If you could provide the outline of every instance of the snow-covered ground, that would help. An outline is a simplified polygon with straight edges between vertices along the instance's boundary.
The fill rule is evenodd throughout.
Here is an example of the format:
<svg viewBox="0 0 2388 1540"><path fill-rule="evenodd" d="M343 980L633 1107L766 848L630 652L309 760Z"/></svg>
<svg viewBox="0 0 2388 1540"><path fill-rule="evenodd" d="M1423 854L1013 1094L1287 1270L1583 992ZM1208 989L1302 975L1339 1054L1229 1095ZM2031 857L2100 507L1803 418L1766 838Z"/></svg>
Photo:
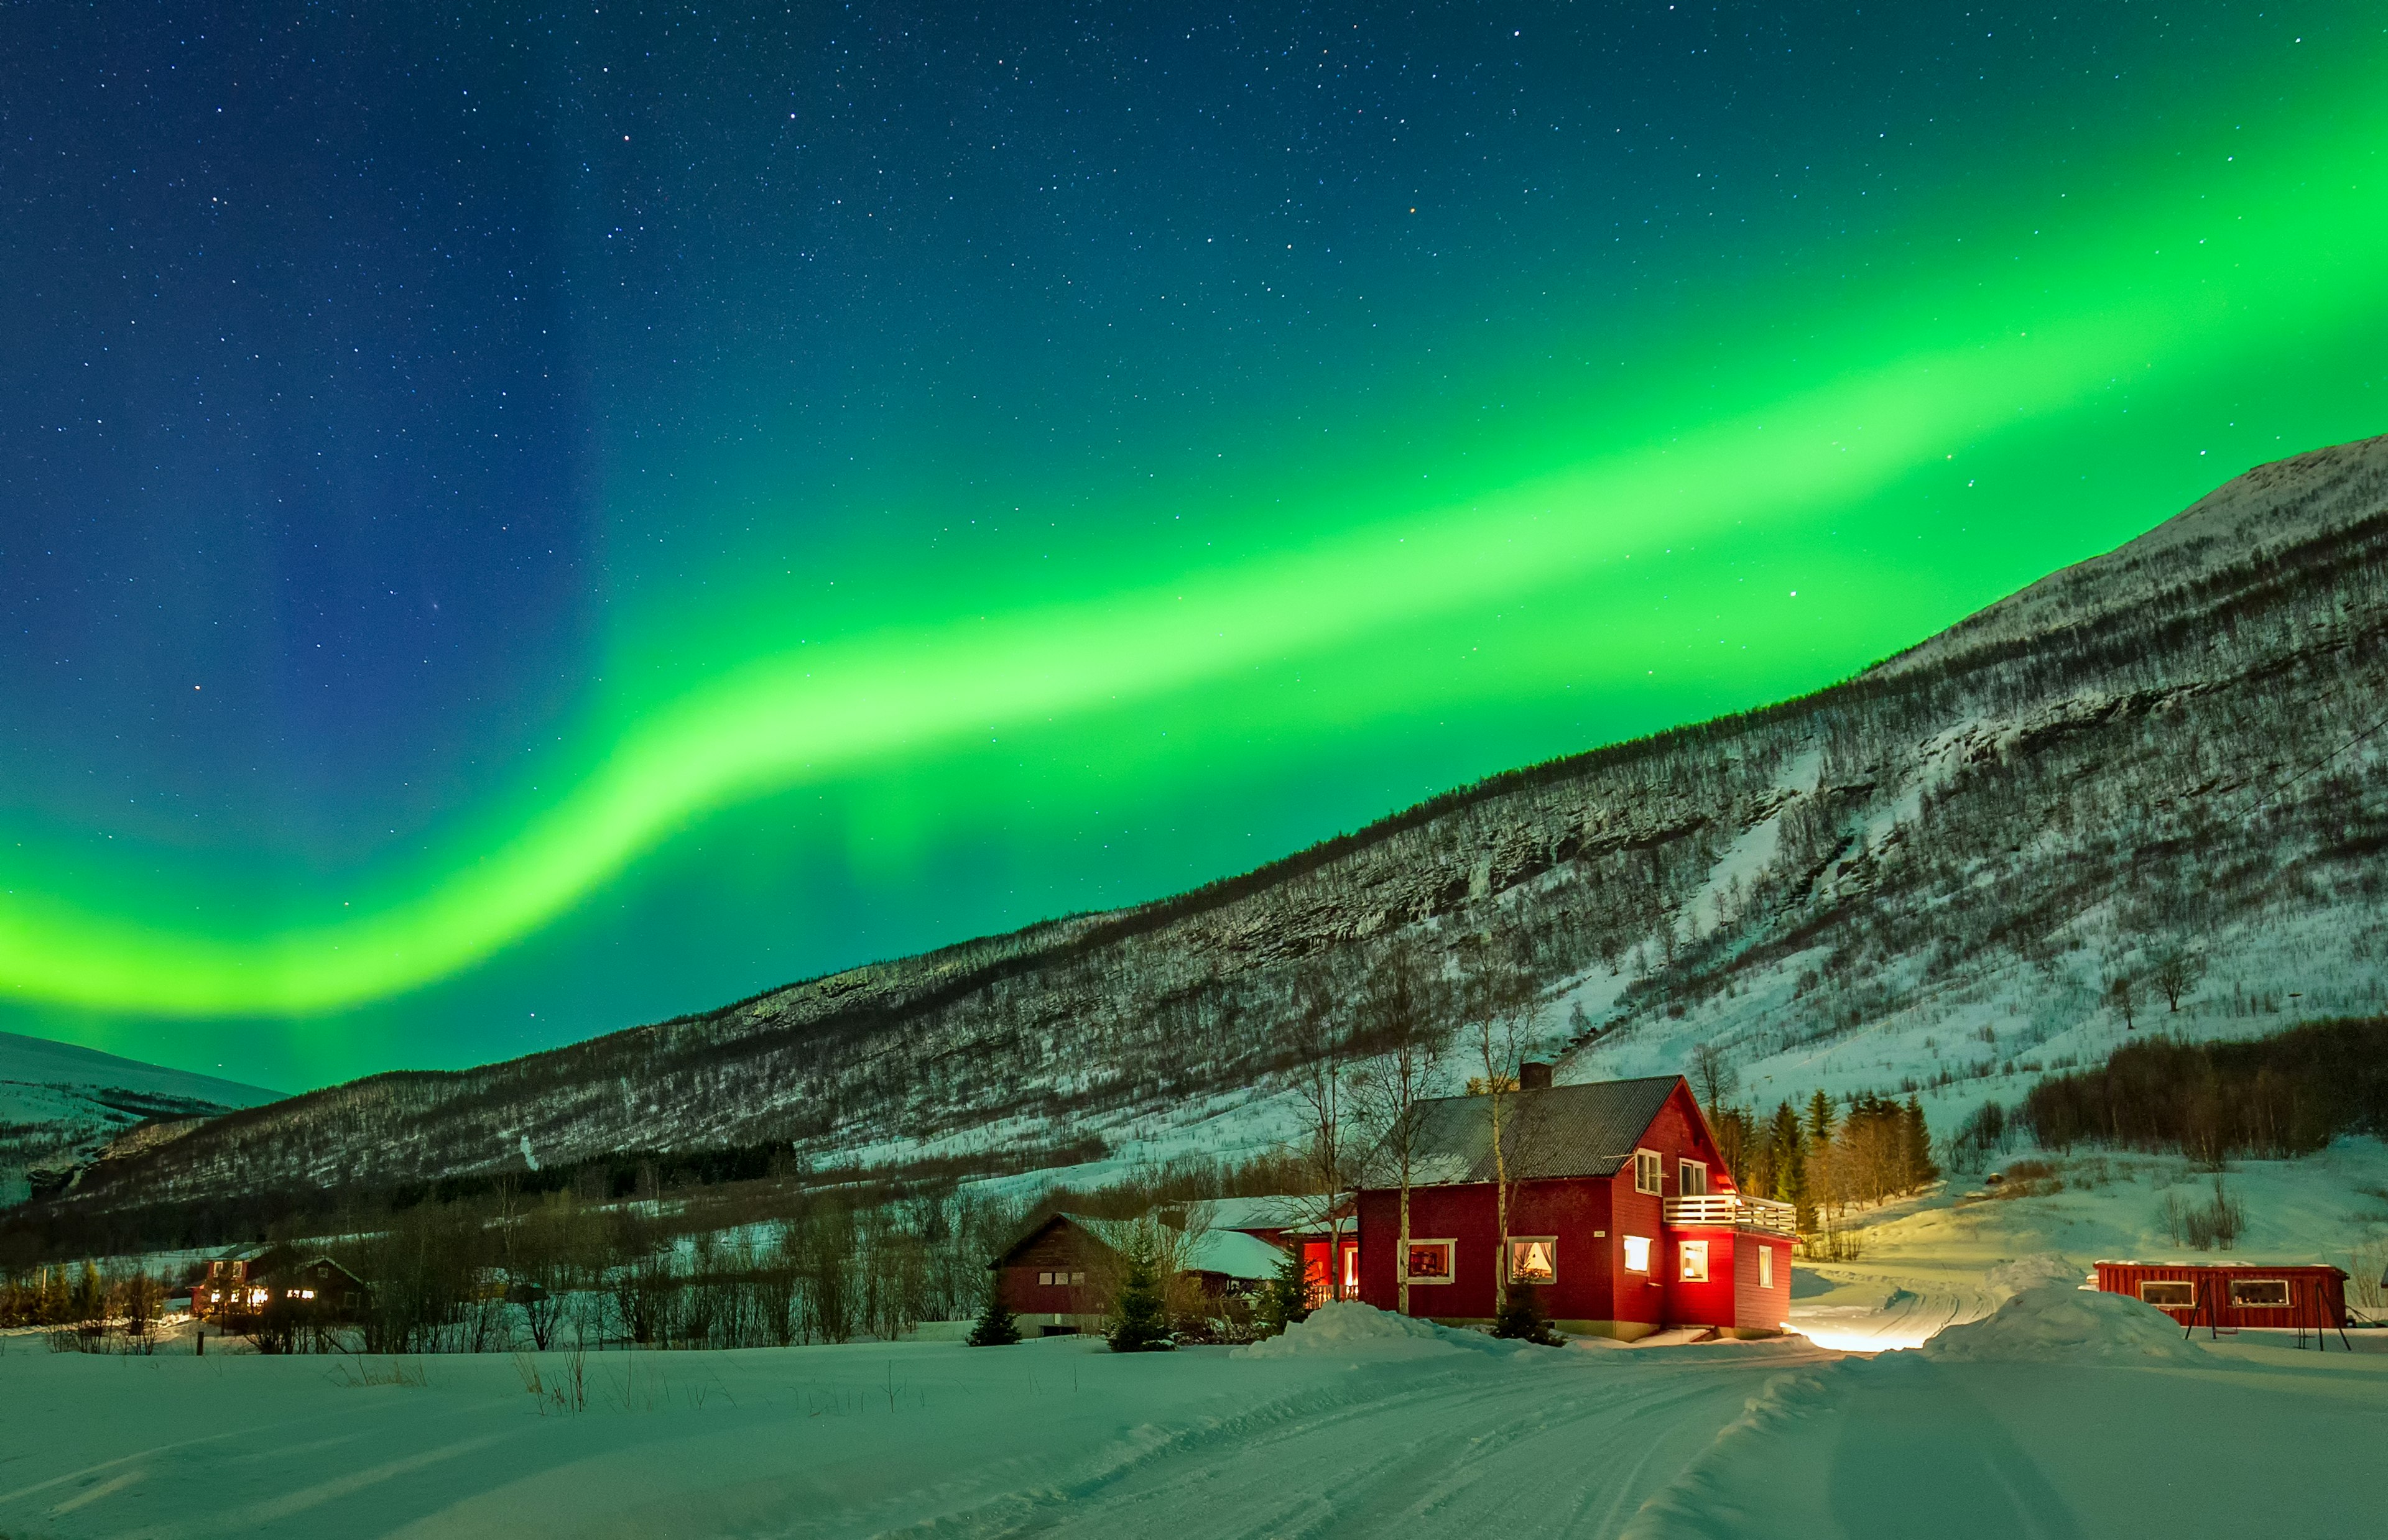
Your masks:
<svg viewBox="0 0 2388 1540"><path fill-rule="evenodd" d="M226 1357L99 1357L10 1350L0 1357L0 1534L45 1535L800 1535L1048 1534L1101 1538L1394 1534L1429 1526L1506 1535L2120 1534L2152 1513L2180 1533L2353 1534L2388 1416L2388 1353L2319 1356L2264 1346L2184 1344L2166 1320L2131 1301L2079 1294L2062 1278L1922 1352L1848 1358L1797 1340L1666 1348L1525 1348L1389 1320L1356 1306L1271 1350L1113 1357L1087 1339L1052 1339L994 1351L935 1344L589 1357L585 1410L555 1404L568 1361L480 1356L407 1361Z"/></svg>
<svg viewBox="0 0 2388 1540"><path fill-rule="evenodd" d="M949 1340L733 1352L589 1354L576 1399L566 1355L268 1358L222 1349L117 1357L48 1353L39 1333L0 1334L0 1535L803 1535L1051 1534L1101 1538L1388 1534L1433 1526L1473 1534L1668 1536L2119 1535L2127 1533L2336 1534L2362 1530L2388 1417L2388 1331L2354 1332L2356 1353L2295 1351L2282 1335L2188 1340L2158 1312L2077 1286L2095 1258L2193 1256L2165 1232L2164 1194L2210 1197L2212 1178L2176 1160L2108 1155L2062 1159L2022 1197L1963 1182L1865 1217L1857 1260L1798 1265L1792 1338L1765 1343L1528 1348L1342 1306L1258 1348L1115 1357L1088 1338L980 1351ZM2388 1233L2388 1144L2352 1139L2305 1161L2236 1163L2224 1178L2248 1216L2236 1257L2337 1261Z"/></svg>
<svg viewBox="0 0 2388 1540"><path fill-rule="evenodd" d="M2222 1176L2227 1193L2244 1207L2246 1230L2230 1253L2195 1252L2167 1235L2162 1216L2168 1193L2190 1204L2211 1201L2214 1177L2176 1157L2087 1153L2064 1159L2028 1151L2015 1160L2047 1160L2056 1168L2053 1179L2025 1183L2028 1196L1968 1197L1993 1189L1958 1180L1929 1194L1859 1217L1859 1258L1847 1262L1799 1262L1794 1273L1792 1325L1822 1344L1858 1351L1915 1346L1947 1326L1977 1319L1994 1309L2008 1291L2002 1269L2031 1258L2060 1256L2081 1278L2097 1259L2324 1262L2376 1278L2385 1260L2378 1245L2388 1233L2388 1145L2372 1139L2346 1139L2315 1155L2294 1160L2235 1160Z"/></svg>

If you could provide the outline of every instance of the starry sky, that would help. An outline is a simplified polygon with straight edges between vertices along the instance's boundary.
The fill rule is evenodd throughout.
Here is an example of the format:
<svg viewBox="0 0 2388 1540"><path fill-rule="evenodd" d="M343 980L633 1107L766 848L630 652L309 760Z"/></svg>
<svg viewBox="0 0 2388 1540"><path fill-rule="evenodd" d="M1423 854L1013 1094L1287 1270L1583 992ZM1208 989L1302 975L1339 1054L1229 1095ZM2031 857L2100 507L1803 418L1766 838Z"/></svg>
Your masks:
<svg viewBox="0 0 2388 1540"><path fill-rule="evenodd" d="M291 1090L392 1067L468 1065L721 1003L789 979L1236 872L1480 775L1822 687L2059 566L2126 541L2251 463L2388 429L2388 32L2375 4L1723 6L1635 3L1519 6L373 6L16 7L0 62L0 1026Z"/></svg>

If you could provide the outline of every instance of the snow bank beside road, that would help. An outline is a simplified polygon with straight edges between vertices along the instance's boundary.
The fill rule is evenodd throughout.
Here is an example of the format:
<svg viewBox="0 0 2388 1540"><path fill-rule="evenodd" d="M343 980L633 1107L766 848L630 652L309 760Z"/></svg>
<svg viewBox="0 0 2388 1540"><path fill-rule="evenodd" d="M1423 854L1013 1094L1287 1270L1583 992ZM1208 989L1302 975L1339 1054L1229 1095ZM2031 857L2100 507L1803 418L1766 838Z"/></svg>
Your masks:
<svg viewBox="0 0 2388 1540"><path fill-rule="evenodd" d="M1947 1329L1915 1351L1937 1363L2089 1361L2198 1363L2209 1361L2205 1350L2185 1337L2181 1328L2161 1311L2128 1296L2083 1289L2075 1278L2059 1276L2029 1284L1986 1319Z"/></svg>
<svg viewBox="0 0 2388 1540"><path fill-rule="evenodd" d="M1450 1339L1461 1335L1425 1320L1387 1312L1359 1302L1331 1302L1313 1311L1305 1320L1289 1326L1282 1334L1233 1351L1232 1357L1256 1358L1334 1357L1408 1357L1457 1352L1462 1344Z"/></svg>

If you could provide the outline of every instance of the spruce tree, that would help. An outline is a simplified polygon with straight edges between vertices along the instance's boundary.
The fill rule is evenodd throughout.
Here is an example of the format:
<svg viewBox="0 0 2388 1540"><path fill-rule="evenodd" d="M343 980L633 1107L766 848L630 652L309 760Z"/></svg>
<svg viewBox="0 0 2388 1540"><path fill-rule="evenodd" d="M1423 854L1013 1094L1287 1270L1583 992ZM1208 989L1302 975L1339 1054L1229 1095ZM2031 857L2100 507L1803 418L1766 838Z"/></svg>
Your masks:
<svg viewBox="0 0 2388 1540"><path fill-rule="evenodd" d="M1284 1256L1261 1295L1260 1311L1262 1322L1273 1334L1283 1332L1288 1326L1304 1320L1309 1313L1307 1266L1299 1242Z"/></svg>
<svg viewBox="0 0 2388 1540"><path fill-rule="evenodd" d="M1121 1353L1170 1350L1175 1346L1167 1331L1162 1293L1150 1248L1139 1244L1132 1248L1124 1259L1124 1269L1116 1303L1114 1324L1108 1339L1112 1351Z"/></svg>
<svg viewBox="0 0 2388 1540"><path fill-rule="evenodd" d="M1021 1339L1014 1313L1007 1306L1001 1270L991 1270L984 1307L967 1342L971 1346L1015 1345Z"/></svg>
<svg viewBox="0 0 2388 1540"><path fill-rule="evenodd" d="M1807 1116L1808 1133L1810 1143L1820 1150L1830 1142L1835 1127L1836 1117L1832 1100L1821 1087L1811 1094Z"/></svg>
<svg viewBox="0 0 2388 1540"><path fill-rule="evenodd" d="M1545 1345L1563 1345L1563 1339L1556 1334L1543 1306L1538 1290L1533 1284L1513 1280L1506 1287L1503 1306L1495 1320L1492 1334L1497 1337L1530 1342Z"/></svg>
<svg viewBox="0 0 2388 1540"><path fill-rule="evenodd" d="M1901 1119L1908 1178L1912 1188L1920 1188L1937 1180L1941 1175L1932 1155L1930 1137L1919 1097L1911 1093Z"/></svg>

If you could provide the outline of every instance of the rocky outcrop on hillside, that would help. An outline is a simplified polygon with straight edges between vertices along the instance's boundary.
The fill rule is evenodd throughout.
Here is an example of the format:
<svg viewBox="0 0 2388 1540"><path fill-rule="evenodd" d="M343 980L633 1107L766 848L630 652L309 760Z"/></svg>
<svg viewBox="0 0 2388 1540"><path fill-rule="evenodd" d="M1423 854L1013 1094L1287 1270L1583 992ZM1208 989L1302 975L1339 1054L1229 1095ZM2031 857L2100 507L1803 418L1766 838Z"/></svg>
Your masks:
<svg viewBox="0 0 2388 1540"><path fill-rule="evenodd" d="M621 1151L784 1142L821 1167L944 1159L961 1170L1082 1158L1095 1137L1134 1142L1157 1116L1208 1117L1213 1143L1257 1133L1305 1013L1352 1032L1365 981L1397 944L1447 978L1497 956L1542 1002L1530 1035L1575 1053L1574 1076L1672 1067L1694 1039L1726 1045L1754 1093L1831 1073L1933 1088L2132 1027L2133 1009L2252 1021L2293 991L2308 1015L2376 1004L2388 801L2374 728L2388 711L2388 437L2261 467L2120 551L2064 571L1853 680L1797 701L1494 777L1251 874L1155 904L1069 919L793 985L722 1009L468 1072L387 1074L227 1117L83 1183L70 1202L108 1203L269 1189L391 1183Z"/></svg>

